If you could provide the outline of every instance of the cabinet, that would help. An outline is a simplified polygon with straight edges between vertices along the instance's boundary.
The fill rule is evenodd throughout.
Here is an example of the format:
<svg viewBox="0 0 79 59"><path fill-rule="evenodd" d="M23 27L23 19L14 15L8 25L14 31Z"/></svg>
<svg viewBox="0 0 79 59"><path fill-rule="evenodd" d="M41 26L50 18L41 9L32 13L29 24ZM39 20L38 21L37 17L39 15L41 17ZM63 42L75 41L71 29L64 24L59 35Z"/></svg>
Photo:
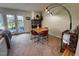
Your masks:
<svg viewBox="0 0 79 59"><path fill-rule="evenodd" d="M38 14L34 17L35 18L31 20L31 24L32 28L36 28L37 26L41 27L41 22L43 19L42 14Z"/></svg>
<svg viewBox="0 0 79 59"><path fill-rule="evenodd" d="M5 39L3 36L1 39L0 37L0 56L7 56L7 52L8 54L7 50L8 51Z"/></svg>
<svg viewBox="0 0 79 59"><path fill-rule="evenodd" d="M73 51L74 52L75 52L77 44L78 38L78 34L70 32L71 31L67 30L63 32L62 33L61 46L61 51L62 53L65 49L69 49ZM65 35L65 36L64 37L64 35Z"/></svg>
<svg viewBox="0 0 79 59"><path fill-rule="evenodd" d="M78 36L78 41L76 51L75 56L79 56L79 34Z"/></svg>
<svg viewBox="0 0 79 59"><path fill-rule="evenodd" d="M32 20L31 19L32 28L36 28L37 26L41 27L41 21L36 19Z"/></svg>

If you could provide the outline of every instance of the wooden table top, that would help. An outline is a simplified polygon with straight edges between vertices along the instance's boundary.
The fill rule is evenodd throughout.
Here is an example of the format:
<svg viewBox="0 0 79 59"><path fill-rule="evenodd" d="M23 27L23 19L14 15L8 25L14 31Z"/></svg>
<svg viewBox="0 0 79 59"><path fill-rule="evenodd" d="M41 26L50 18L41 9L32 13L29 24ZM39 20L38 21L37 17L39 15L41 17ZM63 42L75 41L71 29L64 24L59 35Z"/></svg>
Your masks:
<svg viewBox="0 0 79 59"><path fill-rule="evenodd" d="M68 49L64 49L66 50L64 51L63 56L73 56L74 54L74 52Z"/></svg>
<svg viewBox="0 0 79 59"><path fill-rule="evenodd" d="M41 33L40 32L48 30L49 29L43 28L33 28L35 29L31 29L37 32L37 33Z"/></svg>

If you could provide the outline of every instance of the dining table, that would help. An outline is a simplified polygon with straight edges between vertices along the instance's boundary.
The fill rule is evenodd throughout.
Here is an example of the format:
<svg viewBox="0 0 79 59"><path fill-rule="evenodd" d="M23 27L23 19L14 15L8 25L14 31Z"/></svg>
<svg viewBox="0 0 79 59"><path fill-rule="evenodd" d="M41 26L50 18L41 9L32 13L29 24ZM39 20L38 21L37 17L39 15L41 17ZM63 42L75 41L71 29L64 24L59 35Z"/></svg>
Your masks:
<svg viewBox="0 0 79 59"><path fill-rule="evenodd" d="M33 28L35 29L31 29L34 31L38 33L38 34L44 32L42 31L47 31L49 29L45 28Z"/></svg>
<svg viewBox="0 0 79 59"><path fill-rule="evenodd" d="M42 32L47 31L49 30L46 28L33 28L32 30L36 32L37 32L38 36L37 42L39 42L40 41L42 36Z"/></svg>

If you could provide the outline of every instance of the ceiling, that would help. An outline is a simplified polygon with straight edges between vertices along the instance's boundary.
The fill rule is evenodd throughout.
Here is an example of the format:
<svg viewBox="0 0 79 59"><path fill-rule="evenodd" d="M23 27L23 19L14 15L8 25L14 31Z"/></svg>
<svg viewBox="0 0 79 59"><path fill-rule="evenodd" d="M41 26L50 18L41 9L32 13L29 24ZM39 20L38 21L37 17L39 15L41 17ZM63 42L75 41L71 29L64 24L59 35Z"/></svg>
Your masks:
<svg viewBox="0 0 79 59"><path fill-rule="evenodd" d="M45 7L49 5L51 3L0 3L0 7L13 9L17 9L27 11L43 11Z"/></svg>

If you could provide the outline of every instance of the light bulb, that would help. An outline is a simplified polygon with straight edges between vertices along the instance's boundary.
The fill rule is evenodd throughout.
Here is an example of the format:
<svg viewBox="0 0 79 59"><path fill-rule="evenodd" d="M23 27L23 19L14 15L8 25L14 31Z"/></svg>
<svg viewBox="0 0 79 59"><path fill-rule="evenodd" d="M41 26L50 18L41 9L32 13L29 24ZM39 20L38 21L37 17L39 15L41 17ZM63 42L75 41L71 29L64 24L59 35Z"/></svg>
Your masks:
<svg viewBox="0 0 79 59"><path fill-rule="evenodd" d="M49 13L49 11L46 12Z"/></svg>
<svg viewBox="0 0 79 59"><path fill-rule="evenodd" d="M46 13L48 11L48 7L46 7L45 10Z"/></svg>
<svg viewBox="0 0 79 59"><path fill-rule="evenodd" d="M48 11L46 7L45 12L47 12Z"/></svg>

